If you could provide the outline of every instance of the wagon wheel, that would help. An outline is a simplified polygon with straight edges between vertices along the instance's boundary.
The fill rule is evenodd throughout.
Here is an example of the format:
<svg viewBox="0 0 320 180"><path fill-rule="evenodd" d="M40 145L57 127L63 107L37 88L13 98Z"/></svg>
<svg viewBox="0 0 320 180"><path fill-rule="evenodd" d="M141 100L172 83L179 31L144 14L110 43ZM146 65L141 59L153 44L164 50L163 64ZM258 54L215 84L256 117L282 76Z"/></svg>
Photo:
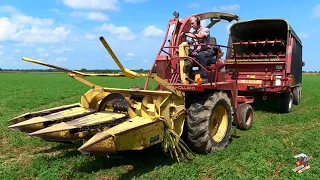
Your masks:
<svg viewBox="0 0 320 180"><path fill-rule="evenodd" d="M186 121L188 131L187 135L188 139L188 143L193 151L200 153L207 153L214 152L218 149L224 148L228 145L231 132L232 123L233 117L232 115L233 113L230 100L226 93L218 92L220 93L215 93L207 99L203 105L197 102L192 104L187 111L188 113Z"/></svg>
<svg viewBox="0 0 320 180"><path fill-rule="evenodd" d="M239 116L241 124L236 126L238 127L238 128L242 130L248 130L252 127L253 121L253 109L251 105L246 103L242 103L244 104L240 104L238 108Z"/></svg>
<svg viewBox="0 0 320 180"><path fill-rule="evenodd" d="M280 113L287 113L291 112L292 108L293 100L293 94L290 92L285 92L280 95L279 105L279 109Z"/></svg>
<svg viewBox="0 0 320 180"><path fill-rule="evenodd" d="M301 100L301 87L299 86L292 89L294 90L292 91L293 95L293 104L298 105L300 104Z"/></svg>

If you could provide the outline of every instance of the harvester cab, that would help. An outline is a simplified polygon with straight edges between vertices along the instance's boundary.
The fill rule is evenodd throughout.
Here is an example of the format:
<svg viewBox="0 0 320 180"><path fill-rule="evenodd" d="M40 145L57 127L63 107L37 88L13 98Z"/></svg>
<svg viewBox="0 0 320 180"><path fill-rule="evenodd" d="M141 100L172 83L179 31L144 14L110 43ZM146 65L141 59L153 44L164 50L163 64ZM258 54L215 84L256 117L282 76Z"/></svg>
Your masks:
<svg viewBox="0 0 320 180"><path fill-rule="evenodd" d="M191 150L200 153L211 153L228 145L233 123L240 129L247 130L251 128L253 119L253 110L249 103L253 102L253 98L249 96L239 96L237 92L237 85L235 81L228 77L226 73L217 71L218 68L207 69L211 82L207 84L201 84L199 80L197 84L191 84L191 79L181 71L185 60L191 59L188 53L190 46L180 36L181 32L187 32L190 28L189 17L179 20L179 16L177 12L169 22L164 41L148 74L139 74L128 69L123 66L104 38L100 36L100 41L122 71L122 74L87 74L27 58L22 59L26 61L54 68L67 72L70 77L90 87L90 90L81 96L80 103L71 104L35 112L27 113L11 119L9 128L28 133L32 136L51 141L74 141L81 140L84 144L78 149L85 154L111 154L119 151L134 150L140 150L160 143L165 150L179 150L185 140ZM86 76L141 78L147 77L144 89L126 89L102 87L85 79ZM211 12L197 15L200 19L208 19L212 21L207 27L211 27L222 19L230 21L240 18L237 16L224 13ZM156 90L147 90L148 84L150 78L158 83ZM170 30L172 32L168 47L164 47ZM220 61L219 54L214 66L220 66L217 61ZM176 26L171 29L171 25Z"/></svg>
<svg viewBox="0 0 320 180"><path fill-rule="evenodd" d="M216 44L216 38L211 36L210 41L212 42L205 44L197 44L196 46L210 46L214 52L212 56L207 57L207 67L203 67L196 59L191 56L191 53L195 50L195 45L189 44L191 38L187 38L183 35L180 34L183 32L190 32L192 29L190 21L190 18L194 16L198 18L199 22L204 20L209 21L209 24L205 27L210 29L217 23L223 20L230 22L235 20L239 21L239 16L226 13L218 12L212 12L197 14L183 18L184 19L179 19L179 13L175 12L174 14L174 18L170 19L169 22L164 40L156 57L155 62L152 67L151 72L156 66L156 71L159 76L164 79L169 80L170 83L190 84L197 85L195 84L201 85L202 81L200 77L200 69L204 69L209 79L210 84L211 83L219 81L223 81L224 77L221 79L218 78L218 73L224 66L224 62L220 59L223 55L222 48L227 48L229 47ZM193 65L192 71L185 72L183 69L184 66L187 61L191 61ZM194 41L198 41L195 38Z"/></svg>

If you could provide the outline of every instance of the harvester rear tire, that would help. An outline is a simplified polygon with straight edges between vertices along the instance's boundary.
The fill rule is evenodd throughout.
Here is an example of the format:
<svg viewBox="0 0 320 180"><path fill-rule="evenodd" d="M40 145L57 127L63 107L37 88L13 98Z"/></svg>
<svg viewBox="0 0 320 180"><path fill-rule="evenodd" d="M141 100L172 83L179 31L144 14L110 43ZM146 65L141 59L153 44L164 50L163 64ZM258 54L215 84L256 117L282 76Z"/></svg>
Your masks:
<svg viewBox="0 0 320 180"><path fill-rule="evenodd" d="M293 104L298 105L300 104L301 100L301 87L299 86L292 89L294 90L292 90L293 96Z"/></svg>
<svg viewBox="0 0 320 180"><path fill-rule="evenodd" d="M187 141L190 148L195 152L202 154L211 153L216 151L216 150L225 148L228 145L231 134L232 123L233 119L233 110L230 99L226 93L221 92L217 92L210 96L206 99L204 103L195 102L188 108L187 113L186 123L188 131L187 134ZM222 123L219 123L218 129L215 129L217 133L211 132L214 130L213 123L214 119L212 118L216 115L222 115L222 117L216 119L220 119Z"/></svg>
<svg viewBox="0 0 320 180"><path fill-rule="evenodd" d="M285 92L280 95L279 105L279 109L280 113L288 113L292 111L292 107L293 95L291 92Z"/></svg>
<svg viewBox="0 0 320 180"><path fill-rule="evenodd" d="M252 127L253 121L253 109L251 105L246 103L241 103L238 108L239 114L241 125L238 125L237 127L242 130L248 130Z"/></svg>

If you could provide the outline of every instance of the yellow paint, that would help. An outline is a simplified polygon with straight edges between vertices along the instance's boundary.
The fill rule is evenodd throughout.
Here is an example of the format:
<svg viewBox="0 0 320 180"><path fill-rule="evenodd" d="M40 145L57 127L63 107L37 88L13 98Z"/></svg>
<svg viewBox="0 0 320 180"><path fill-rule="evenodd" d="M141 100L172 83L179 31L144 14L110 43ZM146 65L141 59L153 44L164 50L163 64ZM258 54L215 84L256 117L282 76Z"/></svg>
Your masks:
<svg viewBox="0 0 320 180"><path fill-rule="evenodd" d="M110 47L103 38L99 39L113 58L125 76L129 78L142 77L148 76L167 89L166 91L146 90L138 90L102 87L87 80L83 77L101 75L103 74L87 74L80 72L71 70L56 66L26 58L23 60L62 70L68 72L70 77L92 88L81 96L79 105L80 107L70 111L63 112L53 116L48 119L43 119L46 117L39 117L37 121L47 121L59 117L63 119L72 114L77 114L86 112L90 109L97 110L101 104L102 100L111 93L119 93L123 95L128 102L129 106L128 111L130 121L125 122L112 127L106 127L100 130L86 131L71 134L70 130L81 127L91 125L97 125L125 115L121 113L113 113L107 110L66 122L61 123L45 128L39 126L37 130L29 135L57 141L63 141L83 139L85 140L89 138L79 150L83 152L103 152L107 153L116 151L129 150L139 150L157 143L163 142L164 122L168 124L171 129L181 136L183 129L185 118L185 93L177 89L165 80L153 74L146 74L142 75L129 70L122 66L119 60L115 55ZM179 56L186 56L189 51L189 47L182 47L188 43L184 42L179 47ZM182 70L185 58L180 58L180 68L182 75L183 82L187 84L189 83L183 79L189 74L182 74ZM142 102L135 101L131 98L135 95L144 96ZM42 124L39 123L33 126Z"/></svg>
<svg viewBox="0 0 320 180"><path fill-rule="evenodd" d="M217 142L221 142L223 138L224 138L227 131L228 123L228 116L224 107L225 106L219 105L213 109L212 115L210 119L210 123L209 127L211 131L211 135L214 141Z"/></svg>
<svg viewBox="0 0 320 180"><path fill-rule="evenodd" d="M74 140L74 138L76 138L80 139L79 134L70 135L69 130L82 127L87 126L95 125L111 121L115 118L121 118L125 116L124 114L104 112L100 112L98 113L92 114L84 117L73 120L68 122L64 122L50 126L46 128L36 131L30 134L30 135L39 137L43 139L51 139L60 140L58 139L65 140Z"/></svg>
<svg viewBox="0 0 320 180"><path fill-rule="evenodd" d="M116 126L107 130L97 134L90 139L79 148L79 152L80 151L84 153L101 152L107 153L112 153L116 151L133 150L140 150L158 143L163 142L164 125L162 121L158 121L145 119L140 117L135 117L124 123L120 126Z"/></svg>
<svg viewBox="0 0 320 180"><path fill-rule="evenodd" d="M254 75L250 75L250 78L256 78L256 76Z"/></svg>
<svg viewBox="0 0 320 180"><path fill-rule="evenodd" d="M14 124L8 127L10 128L17 129L23 132L28 132L28 133L40 130L40 129L44 128L44 124L42 123L49 121L55 121L61 119L67 118L72 116L84 114L90 112L90 110L82 107L75 107L66 110L54 113L51 114L46 116L40 117L35 117L28 120L23 121L19 123Z"/></svg>
<svg viewBox="0 0 320 180"><path fill-rule="evenodd" d="M179 60L180 68L180 74L181 80L183 84L189 84L189 81L185 80L185 78L189 77L189 73L185 73L184 74L183 69L185 62L185 61L189 60L185 58L180 58ZM188 43L186 42L182 42L179 46L179 56L181 57L185 56L184 57L188 55L189 53L189 47L184 47L188 45Z"/></svg>
<svg viewBox="0 0 320 180"><path fill-rule="evenodd" d="M276 61L280 61L280 59L278 58L265 58L263 59L236 59L238 63L239 62L261 62ZM235 60L233 59L227 59L224 61L229 62L235 62Z"/></svg>
<svg viewBox="0 0 320 180"><path fill-rule="evenodd" d="M262 82L262 80L241 80L238 82L242 83L255 84L261 84Z"/></svg>

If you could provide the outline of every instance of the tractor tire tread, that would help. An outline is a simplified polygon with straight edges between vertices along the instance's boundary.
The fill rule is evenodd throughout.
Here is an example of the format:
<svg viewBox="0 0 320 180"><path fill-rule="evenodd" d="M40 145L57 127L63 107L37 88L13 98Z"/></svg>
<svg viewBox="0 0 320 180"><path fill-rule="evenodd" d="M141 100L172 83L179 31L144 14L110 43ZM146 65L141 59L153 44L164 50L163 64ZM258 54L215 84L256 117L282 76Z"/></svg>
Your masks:
<svg viewBox="0 0 320 180"><path fill-rule="evenodd" d="M246 103L242 103L244 104L240 104L238 108L239 108L239 112L240 112L239 116L240 116L241 125L238 125L238 128L242 130L248 130L252 127L253 121L253 109L251 105ZM246 116L248 111L251 111L251 121L247 122L247 118Z"/></svg>
<svg viewBox="0 0 320 180"><path fill-rule="evenodd" d="M187 112L186 123L188 131L186 136L188 137L187 141L191 149L196 152L203 154L215 152L218 149L223 149L228 145L231 134L231 130L233 117L233 112L231 102L227 94L222 92L215 92L203 103L199 103L195 102L188 108ZM228 125L226 134L222 141L218 143L214 142L210 134L209 126L211 114L214 107L219 104L223 104L226 109L228 117Z"/></svg>
<svg viewBox="0 0 320 180"><path fill-rule="evenodd" d="M298 105L300 104L301 100L301 88L299 85L298 87L294 87L292 91L293 95L293 104Z"/></svg>

